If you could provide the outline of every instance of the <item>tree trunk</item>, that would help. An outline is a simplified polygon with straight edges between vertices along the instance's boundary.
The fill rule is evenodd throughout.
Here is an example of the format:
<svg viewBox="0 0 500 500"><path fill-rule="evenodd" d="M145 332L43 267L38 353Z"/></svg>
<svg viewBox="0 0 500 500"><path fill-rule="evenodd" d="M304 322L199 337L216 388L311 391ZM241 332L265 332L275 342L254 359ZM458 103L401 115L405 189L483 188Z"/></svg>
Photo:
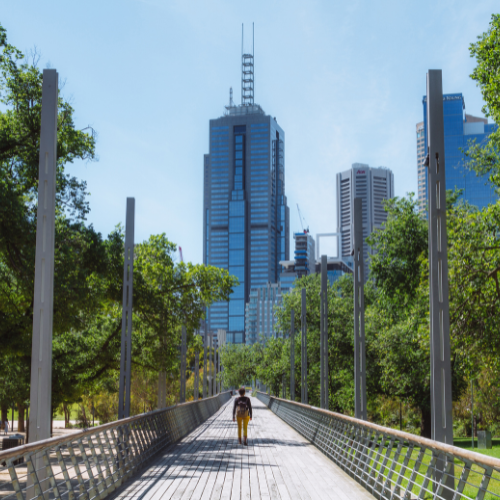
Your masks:
<svg viewBox="0 0 500 500"><path fill-rule="evenodd" d="M4 429L5 423L8 419L8 405L4 403L1 403L0 407L1 411L1 429Z"/></svg>
<svg viewBox="0 0 500 500"><path fill-rule="evenodd" d="M431 412L430 408L421 408L422 415L421 422L421 436L427 438L431 439L432 433L431 435L432 421L431 416Z"/></svg>
<svg viewBox="0 0 500 500"><path fill-rule="evenodd" d="M83 417L84 427L84 428L88 428L88 423L85 408L83 404L82 403L81 408Z"/></svg>
<svg viewBox="0 0 500 500"><path fill-rule="evenodd" d="M70 420L70 413L69 411L66 403L63 403L63 409L65 421L65 428L69 428Z"/></svg>
<svg viewBox="0 0 500 500"><path fill-rule="evenodd" d="M21 403L17 403L18 413L18 432L25 432L25 422L24 418L25 412L25 408L23 404Z"/></svg>

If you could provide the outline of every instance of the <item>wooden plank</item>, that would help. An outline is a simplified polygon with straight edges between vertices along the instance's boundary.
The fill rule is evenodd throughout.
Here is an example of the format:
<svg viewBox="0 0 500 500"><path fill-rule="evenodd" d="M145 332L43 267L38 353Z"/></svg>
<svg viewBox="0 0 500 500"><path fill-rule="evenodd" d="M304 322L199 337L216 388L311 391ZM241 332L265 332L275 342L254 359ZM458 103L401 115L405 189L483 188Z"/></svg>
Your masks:
<svg viewBox="0 0 500 500"><path fill-rule="evenodd" d="M255 398L251 398L254 409L253 419L248 428L249 447L237 443L237 426L232 421L232 400L215 415L178 443L165 450L159 458L141 474L129 481L126 488L116 498L123 500L323 500L331 499L346 500L368 500L374 498L314 446L269 410Z"/></svg>

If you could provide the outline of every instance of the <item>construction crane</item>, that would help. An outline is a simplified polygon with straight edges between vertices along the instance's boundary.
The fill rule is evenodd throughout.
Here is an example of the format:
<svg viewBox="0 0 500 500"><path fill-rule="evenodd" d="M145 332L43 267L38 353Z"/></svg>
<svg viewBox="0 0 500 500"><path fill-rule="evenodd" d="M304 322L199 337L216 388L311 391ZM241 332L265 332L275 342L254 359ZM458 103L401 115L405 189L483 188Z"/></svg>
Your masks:
<svg viewBox="0 0 500 500"><path fill-rule="evenodd" d="M179 246L179 250L180 258L181 262L184 262L183 259L182 247Z"/></svg>
<svg viewBox="0 0 500 500"><path fill-rule="evenodd" d="M297 208L302 229L304 233L309 232L309 227L306 228L308 229L304 229L304 226L302 220L303 220L298 203L297 204ZM304 220L305 222L305 219Z"/></svg>

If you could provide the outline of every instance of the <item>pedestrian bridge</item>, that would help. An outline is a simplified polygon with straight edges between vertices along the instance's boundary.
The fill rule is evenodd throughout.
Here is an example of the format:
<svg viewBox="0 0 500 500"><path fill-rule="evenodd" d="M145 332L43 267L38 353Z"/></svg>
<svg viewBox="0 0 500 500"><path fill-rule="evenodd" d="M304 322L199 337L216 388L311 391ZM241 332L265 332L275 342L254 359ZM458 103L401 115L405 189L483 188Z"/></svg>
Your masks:
<svg viewBox="0 0 500 500"><path fill-rule="evenodd" d="M236 424L232 422L232 402L228 392L214 397L140 415L76 433L0 452L0 499L19 500L41 499L88 500L109 498L126 500L209 499L388 499L477 499L500 498L500 460L489 457L309 406L276 398L260 393L252 399L254 417L249 426L249 447L238 445Z"/></svg>

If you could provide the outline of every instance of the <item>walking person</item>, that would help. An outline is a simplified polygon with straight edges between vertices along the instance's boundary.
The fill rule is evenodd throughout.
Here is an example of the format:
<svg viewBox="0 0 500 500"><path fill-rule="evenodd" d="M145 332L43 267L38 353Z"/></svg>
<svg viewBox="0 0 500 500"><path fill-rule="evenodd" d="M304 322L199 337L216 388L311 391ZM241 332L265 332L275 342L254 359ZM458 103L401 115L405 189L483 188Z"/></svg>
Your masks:
<svg viewBox="0 0 500 500"><path fill-rule="evenodd" d="M247 446L248 444L247 431L248 424L251 419L252 421L252 409L251 402L249 398L245 396L245 388L243 387L238 390L240 397L236 398L233 408L233 422L237 419L238 431L238 438L239 444L242 444L242 428L243 426L244 445Z"/></svg>
<svg viewBox="0 0 500 500"><path fill-rule="evenodd" d="M8 435L9 428L9 424L8 420L6 420L4 426L4 435Z"/></svg>

